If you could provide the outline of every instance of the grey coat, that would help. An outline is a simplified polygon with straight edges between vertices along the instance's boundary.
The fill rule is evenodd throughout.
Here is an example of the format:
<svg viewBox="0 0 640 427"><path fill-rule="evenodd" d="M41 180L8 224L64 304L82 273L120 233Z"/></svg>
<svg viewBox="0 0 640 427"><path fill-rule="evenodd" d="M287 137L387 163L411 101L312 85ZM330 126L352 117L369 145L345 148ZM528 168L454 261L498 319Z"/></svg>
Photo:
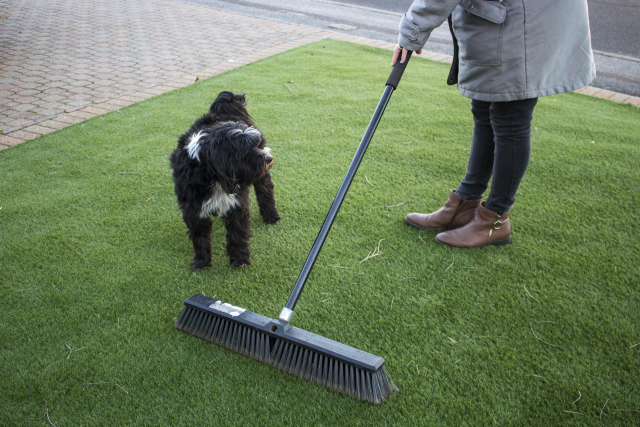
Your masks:
<svg viewBox="0 0 640 427"><path fill-rule="evenodd" d="M400 27L399 44L404 48L415 51L423 47L433 30L445 21L452 12L453 27L459 46L458 90L465 96L476 100L496 102L524 99L557 94L578 89L587 85L595 78L595 67L591 46L587 0L416 0L401 20Z"/></svg>

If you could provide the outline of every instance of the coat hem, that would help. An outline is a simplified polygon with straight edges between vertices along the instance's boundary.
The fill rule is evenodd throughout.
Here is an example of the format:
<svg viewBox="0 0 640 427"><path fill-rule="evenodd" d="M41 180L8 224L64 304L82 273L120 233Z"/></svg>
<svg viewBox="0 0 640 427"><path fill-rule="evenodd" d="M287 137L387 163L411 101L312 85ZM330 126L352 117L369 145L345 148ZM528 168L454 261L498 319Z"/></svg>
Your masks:
<svg viewBox="0 0 640 427"><path fill-rule="evenodd" d="M587 78L572 82L548 88L541 88L533 90L520 92L496 93L487 93L479 92L467 89L458 85L458 91L464 96L475 100L489 102L505 102L539 97L555 95L576 90L588 86L595 77L594 73Z"/></svg>

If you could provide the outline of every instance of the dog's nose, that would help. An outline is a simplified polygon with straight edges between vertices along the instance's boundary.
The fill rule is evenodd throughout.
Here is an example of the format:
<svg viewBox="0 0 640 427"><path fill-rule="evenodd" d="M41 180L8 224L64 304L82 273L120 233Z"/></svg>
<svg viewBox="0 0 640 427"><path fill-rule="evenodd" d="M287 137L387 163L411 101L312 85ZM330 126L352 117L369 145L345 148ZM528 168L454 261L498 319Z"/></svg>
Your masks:
<svg viewBox="0 0 640 427"><path fill-rule="evenodd" d="M267 155L266 157L266 161L267 163L271 163L273 161L273 157L271 155Z"/></svg>

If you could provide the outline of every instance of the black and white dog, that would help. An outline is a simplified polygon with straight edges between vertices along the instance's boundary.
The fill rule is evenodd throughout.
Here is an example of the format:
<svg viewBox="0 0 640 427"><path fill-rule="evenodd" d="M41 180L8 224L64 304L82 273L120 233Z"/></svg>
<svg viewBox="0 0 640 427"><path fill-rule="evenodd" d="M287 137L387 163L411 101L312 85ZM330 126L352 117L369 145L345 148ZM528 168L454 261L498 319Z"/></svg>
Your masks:
<svg viewBox="0 0 640 427"><path fill-rule="evenodd" d="M188 228L188 236L192 241L195 257L189 266L193 270L211 267L211 244L212 216L219 216L224 222L226 229L227 252L230 258L231 267L237 268L250 265L249 241L251 236L249 187L254 186L260 213L266 223L275 224L281 219L275 204L274 187L269 171L274 161L262 132L255 126L245 107L246 103L245 96L225 91L220 93L211 106L210 111L199 119L179 138L177 148L171 153L170 160L178 204L183 214L183 219Z"/></svg>

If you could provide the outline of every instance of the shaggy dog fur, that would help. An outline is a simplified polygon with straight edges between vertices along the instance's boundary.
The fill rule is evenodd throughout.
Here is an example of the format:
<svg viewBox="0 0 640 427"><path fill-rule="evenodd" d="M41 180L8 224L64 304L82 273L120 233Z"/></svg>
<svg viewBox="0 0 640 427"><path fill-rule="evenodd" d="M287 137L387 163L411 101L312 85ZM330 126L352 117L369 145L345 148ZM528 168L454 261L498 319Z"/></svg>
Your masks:
<svg viewBox="0 0 640 427"><path fill-rule="evenodd" d="M226 91L221 92L210 108L210 112L199 119L179 138L177 147L170 156L170 163L173 170L174 185L178 203L188 230L188 236L192 242L195 256L189 267L193 270L211 267L211 244L212 216L219 216L225 224L226 230L227 252L230 258L231 267L237 268L250 265L249 241L251 236L249 186L253 184L261 216L267 224L275 224L281 219L275 205L274 187L269 171L274 162L262 133L255 126L245 107L245 96Z"/></svg>

